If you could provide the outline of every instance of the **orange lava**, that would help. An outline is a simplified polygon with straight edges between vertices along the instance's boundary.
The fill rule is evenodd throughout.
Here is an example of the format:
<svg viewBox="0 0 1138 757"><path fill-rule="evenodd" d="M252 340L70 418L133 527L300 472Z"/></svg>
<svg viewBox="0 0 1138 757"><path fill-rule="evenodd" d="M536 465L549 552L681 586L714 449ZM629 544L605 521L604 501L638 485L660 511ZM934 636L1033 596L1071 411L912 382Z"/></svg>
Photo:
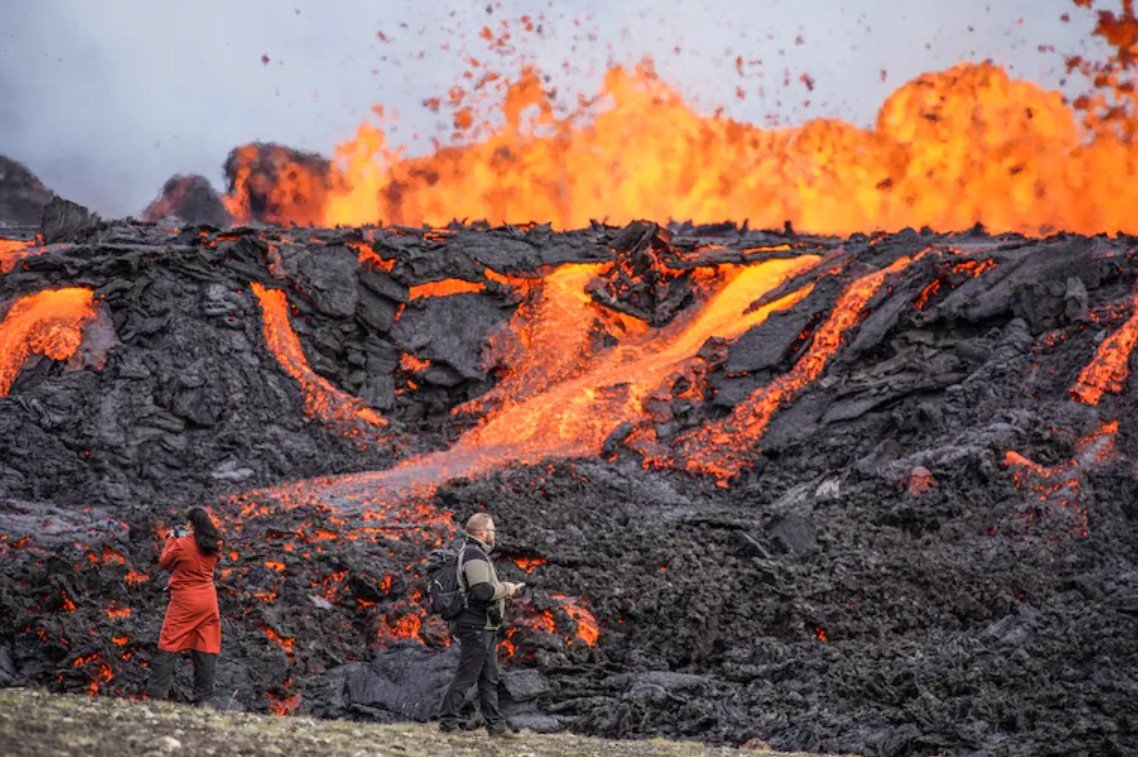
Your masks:
<svg viewBox="0 0 1138 757"><path fill-rule="evenodd" d="M375 251L373 247L365 242L353 241L346 243L358 252L358 260L361 266L389 272L393 270L396 262L395 258L389 259L384 259Z"/></svg>
<svg viewBox="0 0 1138 757"><path fill-rule="evenodd" d="M237 220L247 220L251 214L251 192L264 197L266 220L279 225L288 225L291 221L301 225L315 224L320 221L328 189L326 177L291 159L287 151L275 145L269 146L244 145L235 149L233 191L222 198L225 209ZM277 181L272 182L267 174L257 169L271 163Z"/></svg>
<svg viewBox="0 0 1138 757"><path fill-rule="evenodd" d="M297 336L290 325L287 298L283 291L266 289L256 281L249 284L260 304L263 317L263 334L268 346L285 372L299 383L304 398L305 414L341 429L347 434L358 433L360 426L374 430L387 427L387 420L360 400L335 388L330 382L313 372L309 365Z"/></svg>
<svg viewBox="0 0 1138 757"><path fill-rule="evenodd" d="M1138 339L1138 292L1133 297L1134 310L1131 316L1123 325L1100 344L1091 362L1084 367L1070 393L1072 398L1090 405L1096 405L1105 393L1117 394L1121 392L1129 375L1129 366L1131 354Z"/></svg>
<svg viewBox="0 0 1138 757"><path fill-rule="evenodd" d="M131 609L128 607L111 607L106 610L106 613L109 619L114 620L129 618L132 613Z"/></svg>
<svg viewBox="0 0 1138 757"><path fill-rule="evenodd" d="M552 598L560 603L562 609L576 624L576 637L592 648L599 640L600 631L596 620L592 613L572 598L559 594L553 594Z"/></svg>
<svg viewBox="0 0 1138 757"><path fill-rule="evenodd" d="M401 370L411 373L417 373L425 371L430 367L431 363L429 359L421 359L410 353L405 352L400 354L400 366Z"/></svg>
<svg viewBox="0 0 1138 757"><path fill-rule="evenodd" d="M103 685L114 679L114 673L112 668L103 662L98 668L86 691L88 696L95 696Z"/></svg>
<svg viewBox="0 0 1138 757"><path fill-rule="evenodd" d="M1086 472L1089 468L1109 462L1117 455L1115 441L1118 430L1118 421L1103 422L1095 431L1078 439L1075 453L1071 460L1051 466L1043 466L1013 450L1006 451L1003 464L1011 470L1013 481L1016 487L1031 495L1034 502L1024 515L1026 521L1038 521L1040 509L1045 515L1052 504L1072 513L1073 524L1063 533L1051 532L1050 537L1055 540L1065 535L1083 537L1089 535L1089 514L1081 494Z"/></svg>
<svg viewBox="0 0 1138 757"><path fill-rule="evenodd" d="M268 638L279 646L291 657L293 653L295 639L291 637L286 637L279 634L269 626L263 626L262 630L266 636Z"/></svg>
<svg viewBox="0 0 1138 757"><path fill-rule="evenodd" d="M775 412L820 376L830 359L841 345L846 333L862 320L864 306L880 289L886 277L902 270L923 252L914 257L901 257L885 268L865 276L851 284L837 300L828 319L816 332L809 348L790 371L777 377L768 385L759 389L733 409L729 416L682 435L676 442L686 469L692 472L714 475L721 485L738 474L752 459L752 451L764 434Z"/></svg>
<svg viewBox="0 0 1138 757"><path fill-rule="evenodd" d="M31 250L35 245L34 240L15 240L0 238L0 273L6 273L10 272L17 262L28 256Z"/></svg>
<svg viewBox="0 0 1138 757"><path fill-rule="evenodd" d="M459 279L445 279L443 280L414 285L409 288L409 298L413 300L428 297L443 297L457 294L482 292L485 288L485 283L467 281Z"/></svg>
<svg viewBox="0 0 1138 757"><path fill-rule="evenodd" d="M637 218L682 219L704 222L749 218L752 226L779 227L788 219L797 229L837 234L928 225L941 231L967 228L980 221L991 230L1039 235L1057 229L1085 233L1138 232L1138 220L1130 210L1138 201L1138 186L1128 178L1138 170L1138 146L1117 128L1087 132L1060 93L1014 78L992 63L962 63L945 71L924 74L898 88L881 106L873 128L863 129L839 120L815 120L793 128L771 130L697 112L675 90L657 78L650 64L608 70L598 97L562 119L555 116L538 71L527 70L504 92L502 126L478 141L439 147L432 154L406 158L376 125L361 123L354 138L338 146L328 189L300 166L290 167L273 193L271 220L282 223L442 225L455 218L485 219L494 224L549 221L558 229L586 227L592 217L620 225ZM249 215L240 175L227 206L241 220Z"/></svg>
<svg viewBox="0 0 1138 757"><path fill-rule="evenodd" d="M33 354L43 355L57 361L67 360L76 352L82 341L84 328L96 315L92 290L73 287L54 290L47 290L21 297L15 301L0 324L0 396L6 396L25 361Z"/></svg>
<svg viewBox="0 0 1138 757"><path fill-rule="evenodd" d="M269 701L269 713L273 715L283 717L293 714L299 706L302 696L300 692L284 695L277 695L271 692L266 692L266 696ZM286 683L286 689L291 688L291 678Z"/></svg>
<svg viewBox="0 0 1138 757"><path fill-rule="evenodd" d="M519 557L513 559L513 562L522 570L527 573L531 573L539 566L548 562L545 558L537 557Z"/></svg>
<svg viewBox="0 0 1138 757"><path fill-rule="evenodd" d="M821 259L808 253L795 258L773 259L747 266L722 266L718 279L706 282L713 290L702 307L694 306L666 326L657 329L596 304L585 288L605 266L601 264L565 264L532 286L528 300L517 310L501 343L494 348L506 366L496 387L458 410L483 413L481 420L449 449L408 458L387 471L351 474L274 489L274 495L287 501L315 497L341 508L365 510L365 515L401 523L420 521L428 531L441 521L453 530L449 518L424 502L440 482L459 476L474 476L511 463L533 464L545 458L598 455L606 438L623 422L643 419L647 400L701 363L698 353L709 338L734 339L775 312L793 306L811 291L809 284L757 309L750 305L798 275L811 271ZM594 342L600 333L616 341L614 345L599 351Z"/></svg>

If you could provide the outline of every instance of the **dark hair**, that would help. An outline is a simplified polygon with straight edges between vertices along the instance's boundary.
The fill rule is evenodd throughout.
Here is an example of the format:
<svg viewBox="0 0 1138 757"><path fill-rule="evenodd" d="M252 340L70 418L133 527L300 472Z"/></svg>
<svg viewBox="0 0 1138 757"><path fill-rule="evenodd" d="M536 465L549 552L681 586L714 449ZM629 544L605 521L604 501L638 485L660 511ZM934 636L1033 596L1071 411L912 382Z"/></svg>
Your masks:
<svg viewBox="0 0 1138 757"><path fill-rule="evenodd" d="M201 507L195 507L188 512L187 519L193 527L195 541L200 551L207 555L218 554L220 538L219 533L207 510Z"/></svg>

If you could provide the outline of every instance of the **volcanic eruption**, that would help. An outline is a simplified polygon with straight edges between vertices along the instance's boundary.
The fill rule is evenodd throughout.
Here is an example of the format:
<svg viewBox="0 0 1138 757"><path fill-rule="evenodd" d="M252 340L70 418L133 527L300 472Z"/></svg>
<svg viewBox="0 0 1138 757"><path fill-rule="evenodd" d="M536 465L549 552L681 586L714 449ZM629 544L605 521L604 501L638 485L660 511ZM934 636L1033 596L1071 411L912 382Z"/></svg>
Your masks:
<svg viewBox="0 0 1138 757"><path fill-rule="evenodd" d="M1135 745L1138 492L1131 369L1138 326L1134 169L1138 159L1127 86L1134 19L1129 1L1121 16L1100 12L1098 31L1118 52L1104 64L1072 59L1069 68L1096 76L1101 96L1071 103L990 63L965 63L906 82L882 105L872 130L830 120L775 130L699 114L647 66L610 69L596 105L559 117L535 69L505 84L499 127L420 157L403 157L367 122L329 159L264 142L234 148L220 213L199 181L178 176L140 222L46 214L41 229L0 241L0 559L0 683L31 682L70 692L137 696L162 613L155 547L185 506L208 503L225 536L219 576L225 643L218 684L224 705L277 714L428 720L454 661L446 625L424 610L424 557L473 512L490 510L502 525L504 574L533 586L504 631L504 705L516 725L618 736L662 735L871 754L1070 750L1121 754ZM456 124L471 118L456 97Z"/></svg>

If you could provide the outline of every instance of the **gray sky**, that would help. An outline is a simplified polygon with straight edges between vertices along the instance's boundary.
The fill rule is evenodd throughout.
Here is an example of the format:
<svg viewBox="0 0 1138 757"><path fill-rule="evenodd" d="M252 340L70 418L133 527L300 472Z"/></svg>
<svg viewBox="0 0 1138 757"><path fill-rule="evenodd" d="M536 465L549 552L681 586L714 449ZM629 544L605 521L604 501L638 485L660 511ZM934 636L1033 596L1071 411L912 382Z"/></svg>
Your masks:
<svg viewBox="0 0 1138 757"><path fill-rule="evenodd" d="M232 146L254 140L272 140L330 155L335 144L350 138L375 103L386 106L391 141L418 155L449 133L449 115L424 108L423 101L461 83L471 55L506 73L529 61L551 76L561 102L575 103L577 93L593 96L608 63L633 63L651 55L662 78L677 88L699 110L759 124L795 124L814 117L839 117L866 127L891 90L922 72L946 68L960 61L992 59L1017 76L1060 89L1064 54L1087 51L1092 18L1068 0L955 0L951 4L899 0L672 0L500 0L487 13L488 1L208 0L0 0L0 152L23 162L55 191L109 216L137 213L155 196L164 180L175 173L200 172L222 187L221 163ZM512 22L514 50L504 57L491 54L478 32L525 15L541 19L541 32L526 33ZM798 78L805 72L816 82L811 93ZM749 62L736 71L737 55Z"/></svg>

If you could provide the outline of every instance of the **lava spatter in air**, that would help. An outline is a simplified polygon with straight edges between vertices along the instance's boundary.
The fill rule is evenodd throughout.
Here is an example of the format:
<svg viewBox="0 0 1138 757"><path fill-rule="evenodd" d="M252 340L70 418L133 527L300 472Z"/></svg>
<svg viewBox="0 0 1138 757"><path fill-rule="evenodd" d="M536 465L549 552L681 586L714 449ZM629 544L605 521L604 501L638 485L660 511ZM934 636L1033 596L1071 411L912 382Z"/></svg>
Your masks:
<svg viewBox="0 0 1138 757"><path fill-rule="evenodd" d="M14 302L0 323L0 396L6 396L25 361L32 355L43 355L57 361L67 360L73 356L83 341L83 328L96 317L92 290L84 288L71 287L43 291L21 297Z"/></svg>
<svg viewBox="0 0 1138 757"><path fill-rule="evenodd" d="M1072 398L1090 405L1097 405L1105 393L1117 394L1123 390L1130 371L1129 367L1131 355L1138 339L1138 292L1133 297L1134 312L1128 320L1116 331L1104 340L1098 347L1093 358L1081 371L1075 384L1070 391Z"/></svg>
<svg viewBox="0 0 1138 757"><path fill-rule="evenodd" d="M287 297L283 291L267 289L257 282L252 282L250 286L261 307L263 322L262 331L268 347L286 373L299 383L303 397L305 414L332 426L345 435L355 436L363 432L387 428L388 421L360 400L336 388L324 378L313 372L306 359L300 341L290 324Z"/></svg>
<svg viewBox="0 0 1138 757"><path fill-rule="evenodd" d="M810 347L790 371L775 378L770 384L755 391L750 397L736 405L730 415L684 434L676 440L676 457L687 470L694 473L714 475L721 484L738 475L753 459L754 449L764 434L776 411L790 401L820 376L830 359L840 347L847 332L862 320L864 307L882 286L886 277L902 270L924 253L901 257L885 268L856 280L838 298L828 318L814 335Z"/></svg>
<svg viewBox="0 0 1138 757"><path fill-rule="evenodd" d="M238 175L230 208L241 221L250 217L249 196L267 198L261 220L353 224L442 225L455 218L487 219L492 224L549 221L557 229L586 228L593 217L620 225L638 218L671 218L707 222L748 218L752 226L781 227L788 219L797 229L836 234L927 226L946 231L984 224L988 229L1038 235L1057 230L1092 233L1138 230L1131 208L1138 202L1138 185L1128 179L1138 167L1138 149L1132 140L1101 132L1086 133L1060 93L1011 77L996 65L963 63L945 71L924 74L898 88L880 108L874 126L866 130L838 120L815 120L794 128L773 130L698 113L647 65L631 70L615 66L606 74L599 98L558 120L536 71L526 70L503 96L503 124L480 141L438 147L433 154L407 158L372 124L361 125L355 138L339 146L332 167L288 163L277 184L245 190ZM520 115L529 109L543 116L529 126ZM264 183L272 172L245 179Z"/></svg>

